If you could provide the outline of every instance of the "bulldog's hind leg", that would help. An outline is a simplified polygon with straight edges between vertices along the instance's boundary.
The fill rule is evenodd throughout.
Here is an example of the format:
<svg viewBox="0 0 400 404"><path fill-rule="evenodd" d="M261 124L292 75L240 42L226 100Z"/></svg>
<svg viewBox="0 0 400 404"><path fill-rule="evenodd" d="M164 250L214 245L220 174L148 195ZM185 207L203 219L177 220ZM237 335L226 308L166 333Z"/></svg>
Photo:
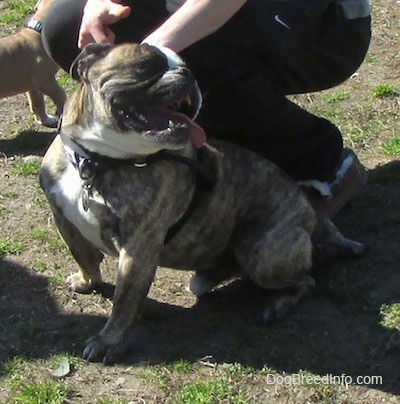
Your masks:
<svg viewBox="0 0 400 404"><path fill-rule="evenodd" d="M344 257L351 258L360 256L366 252L367 248L363 243L347 238L343 235L330 219L319 217L317 223L317 225L313 234L312 239L316 254L325 257Z"/></svg>
<svg viewBox="0 0 400 404"><path fill-rule="evenodd" d="M302 226L294 226L289 223L282 223L266 230L261 227L241 234L241 239L237 244L235 250L237 258L242 268L254 283L263 288L273 290L282 290L282 294L266 307L261 317L262 323L266 324L276 319L282 318L305 295L315 286L315 280L309 275L312 265L312 246L310 233Z"/></svg>
<svg viewBox="0 0 400 404"><path fill-rule="evenodd" d="M70 290L79 293L88 293L95 289L98 286L102 284L102 280L100 270L100 264L104 256L102 252L100 251L84 238L76 227L63 216L54 213L54 218L58 229L62 237L68 246L72 254L80 267L80 271L67 277L66 282L68 285Z"/></svg>

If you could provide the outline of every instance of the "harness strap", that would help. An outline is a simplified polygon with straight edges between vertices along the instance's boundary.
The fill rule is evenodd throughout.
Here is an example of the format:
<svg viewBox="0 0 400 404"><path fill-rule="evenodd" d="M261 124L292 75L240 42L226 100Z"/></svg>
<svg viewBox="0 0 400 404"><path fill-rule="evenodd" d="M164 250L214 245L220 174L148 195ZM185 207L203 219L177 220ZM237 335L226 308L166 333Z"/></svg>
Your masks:
<svg viewBox="0 0 400 404"><path fill-rule="evenodd" d="M196 170L196 183L195 190L193 194L189 205L183 216L180 219L180 220L170 227L167 232L166 236L164 240L164 246L182 229L198 206L199 204L201 191L202 192L211 190L214 186L216 181L215 177L211 177L210 173L205 171L205 166L201 164L202 162L202 156L204 152L205 148L203 147L197 150L197 154L198 160L196 161L186 158L179 160L175 160L181 162ZM197 165L192 166L193 161ZM190 164L187 160L191 160ZM177 157L184 157L182 156L174 156Z"/></svg>
<svg viewBox="0 0 400 404"><path fill-rule="evenodd" d="M216 180L214 173L210 173L202 163L205 147L197 149L197 159L193 159L185 156L176 155L163 150L157 153L147 156L142 162L135 159L115 159L99 155L88 151L80 145L75 144L76 148L64 143L64 149L68 159L78 171L82 182L82 201L84 210L88 211L90 200L92 196L92 184L96 175L109 169L115 169L119 167L129 165L141 169L160 160L175 161L185 165L191 169L196 175L195 189L188 207L182 217L168 229L164 242L164 246L180 231L189 219L199 204L200 197L200 193L212 189L215 184Z"/></svg>

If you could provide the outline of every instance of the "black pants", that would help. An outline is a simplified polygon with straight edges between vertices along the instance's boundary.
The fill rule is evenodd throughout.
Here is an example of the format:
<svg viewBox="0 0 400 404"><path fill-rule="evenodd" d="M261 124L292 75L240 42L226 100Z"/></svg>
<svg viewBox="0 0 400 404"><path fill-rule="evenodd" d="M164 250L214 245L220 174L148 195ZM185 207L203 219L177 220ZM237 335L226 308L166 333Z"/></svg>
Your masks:
<svg viewBox="0 0 400 404"><path fill-rule="evenodd" d="M309 113L287 99L286 95L315 91L332 87L346 80L361 64L369 46L370 36L370 17L348 20L344 16L340 5L331 0L248 0L235 16L215 33L184 50L181 55L195 74L204 95L204 103L198 121L205 129L209 137L220 138L241 144L272 160L297 180L308 179L332 180L339 163L343 145L341 133L332 123ZM84 0L57 0L44 22L43 41L48 52L61 67L68 71L70 65L79 52L76 44ZM118 43L140 41L168 17L164 0L125 0L126 4L132 5L132 16L112 26Z"/></svg>

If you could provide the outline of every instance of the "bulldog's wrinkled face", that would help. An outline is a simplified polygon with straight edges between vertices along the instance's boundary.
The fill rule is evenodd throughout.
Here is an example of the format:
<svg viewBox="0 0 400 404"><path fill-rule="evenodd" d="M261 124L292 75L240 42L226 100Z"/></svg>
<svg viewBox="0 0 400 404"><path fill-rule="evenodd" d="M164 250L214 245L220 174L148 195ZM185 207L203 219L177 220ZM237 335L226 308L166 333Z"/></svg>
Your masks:
<svg viewBox="0 0 400 404"><path fill-rule="evenodd" d="M91 44L82 51L72 66L71 73L74 78L82 82L80 89L67 103L64 112L62 132L89 150L114 158L127 158L151 154L163 149L176 150L184 147L190 141L198 148L206 141L203 130L193 122L201 106L201 94L193 75L178 55L168 49L158 48L145 44L126 44L114 46L109 45Z"/></svg>

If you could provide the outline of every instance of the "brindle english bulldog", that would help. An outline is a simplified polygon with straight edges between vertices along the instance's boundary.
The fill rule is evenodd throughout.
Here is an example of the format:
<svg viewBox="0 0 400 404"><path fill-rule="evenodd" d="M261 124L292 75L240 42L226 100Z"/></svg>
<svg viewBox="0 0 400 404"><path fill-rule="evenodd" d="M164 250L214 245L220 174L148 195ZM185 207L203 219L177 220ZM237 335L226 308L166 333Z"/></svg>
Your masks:
<svg viewBox="0 0 400 404"><path fill-rule="evenodd" d="M85 293L97 288L102 282L99 267L104 254L119 257L118 272L112 313L103 329L87 341L82 355L89 360L110 363L118 360L125 350L129 329L136 324L158 265L179 269L192 269L196 271L190 283L191 290L198 296L209 292L223 281L237 275L246 277L263 288L288 290L264 310L263 317L265 322L282 317L315 283L309 273L312 266L313 244L323 245L339 254L357 256L365 250L362 244L343 237L330 221L318 218L298 186L274 164L241 147L221 141L211 141L205 145L204 131L193 122L200 108L201 96L196 81L181 59L171 51L147 45L127 44L115 46L91 44L84 49L72 66L71 73L81 83L79 89L67 100L60 132L45 155L40 175L40 181L50 203L57 226L80 267L79 272L66 279L73 291Z"/></svg>

